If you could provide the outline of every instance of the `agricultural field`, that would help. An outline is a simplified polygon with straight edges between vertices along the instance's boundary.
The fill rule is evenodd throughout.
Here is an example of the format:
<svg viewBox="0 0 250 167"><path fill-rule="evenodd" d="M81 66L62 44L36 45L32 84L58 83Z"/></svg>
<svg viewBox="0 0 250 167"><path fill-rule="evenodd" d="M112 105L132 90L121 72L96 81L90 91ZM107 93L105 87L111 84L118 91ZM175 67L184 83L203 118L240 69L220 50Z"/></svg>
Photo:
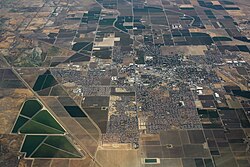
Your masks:
<svg viewBox="0 0 250 167"><path fill-rule="evenodd" d="M248 0L45 0L0 0L0 156L0 166L13 167L148 167L244 167L250 166L250 53L250 6Z"/></svg>
<svg viewBox="0 0 250 167"><path fill-rule="evenodd" d="M72 145L66 137L62 136L52 136L26 135L24 142L21 149L21 152L24 152L26 157L35 158L80 158L81 156L77 150Z"/></svg>
<svg viewBox="0 0 250 167"><path fill-rule="evenodd" d="M24 103L19 116L16 122L12 131L12 133L22 133L27 134L25 133L36 134L63 134L65 131L60 125L52 116L47 110L41 110L43 106L36 100L29 100Z"/></svg>
<svg viewBox="0 0 250 167"><path fill-rule="evenodd" d="M57 121L55 117L51 115L37 99L32 99L24 102L21 109L20 113L17 119L13 128L12 133L23 134L25 135L25 138L21 148L21 152L25 153L25 157L34 158L81 158L83 155L77 151L77 148L73 146L65 134L66 132L62 125Z"/></svg>

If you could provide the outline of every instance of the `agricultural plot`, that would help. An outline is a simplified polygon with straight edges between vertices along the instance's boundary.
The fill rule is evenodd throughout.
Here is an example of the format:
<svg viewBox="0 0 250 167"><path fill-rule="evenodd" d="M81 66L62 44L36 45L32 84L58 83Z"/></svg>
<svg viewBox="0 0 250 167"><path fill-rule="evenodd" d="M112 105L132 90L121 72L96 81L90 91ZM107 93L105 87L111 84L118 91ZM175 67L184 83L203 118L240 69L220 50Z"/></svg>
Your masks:
<svg viewBox="0 0 250 167"><path fill-rule="evenodd" d="M29 100L24 103L19 116L16 122L12 131L12 133L16 133L41 134L63 134L65 131L47 110L40 110L42 109L42 105L36 100Z"/></svg>
<svg viewBox="0 0 250 167"><path fill-rule="evenodd" d="M77 62L83 62L87 61L87 63L90 59L91 58L87 55L81 53L77 53L71 56L71 57L64 61L64 63Z"/></svg>
<svg viewBox="0 0 250 167"><path fill-rule="evenodd" d="M58 99L61 104L71 117L87 117L80 107L78 107L76 103L69 97L59 97Z"/></svg>
<svg viewBox="0 0 250 167"><path fill-rule="evenodd" d="M22 146L21 151L22 152L26 153L25 157L34 158L81 158L82 156L77 150L69 141L65 136L47 136L39 135L37 136L27 135Z"/></svg>
<svg viewBox="0 0 250 167"><path fill-rule="evenodd" d="M12 71L11 69L0 69L0 87L3 88L7 89L10 88L8 89L15 88L25 88L25 86L23 84Z"/></svg>
<svg viewBox="0 0 250 167"><path fill-rule="evenodd" d="M22 145L21 152L24 152L26 157L33 158L81 158L82 156L66 137L64 135L66 131L64 129L48 111L44 108L38 100L29 100L24 103L19 116L13 128L12 133L21 133L26 135L26 136Z"/></svg>
<svg viewBox="0 0 250 167"><path fill-rule="evenodd" d="M82 103L82 107L89 116L93 119L100 129L102 133L105 133L106 131L108 116L108 111L107 109L109 105L109 97L101 96L86 96L84 102Z"/></svg>
<svg viewBox="0 0 250 167"><path fill-rule="evenodd" d="M24 125L20 128L19 132L22 133L27 134L25 133L32 134L62 134L65 132L61 131L60 131L51 127L37 122L32 120L29 121Z"/></svg>
<svg viewBox="0 0 250 167"><path fill-rule="evenodd" d="M25 102L21 110L21 113L20 114L30 118L34 116L38 111L42 109L42 105L36 100L29 100Z"/></svg>
<svg viewBox="0 0 250 167"><path fill-rule="evenodd" d="M34 87L33 85L33 90L35 91L39 91L45 89L56 85L57 83L57 82L53 76L51 75L50 71L46 71L44 74L40 75L39 76L36 81Z"/></svg>
<svg viewBox="0 0 250 167"><path fill-rule="evenodd" d="M70 116L75 117L86 117L86 116L82 110L77 106L64 106L64 107L66 110L70 115Z"/></svg>
<svg viewBox="0 0 250 167"><path fill-rule="evenodd" d="M80 141L80 144L82 144L88 149L86 150L90 151L93 156L97 148L97 140L98 142L100 136L97 128L90 119L86 116L84 111L79 107L77 105L75 101L71 98L67 96L65 97L62 96L57 98L53 97L44 97L45 102L49 105L49 107L55 111L55 113L64 124L67 125L67 129L69 129L70 133L77 137Z"/></svg>
<svg viewBox="0 0 250 167"><path fill-rule="evenodd" d="M91 42L78 42L74 44L72 48L72 50L77 51L86 50L88 51L93 48L90 46L94 43ZM91 49L88 49L89 48Z"/></svg>
<svg viewBox="0 0 250 167"><path fill-rule="evenodd" d="M65 96L68 94L56 80L49 70L45 71L45 73L43 69L39 69L37 73L33 74L30 74L27 70L23 70L19 71L24 78L26 82L28 82L31 87L32 87L34 91L36 91L38 95L43 96ZM42 75L40 71L44 72L42 73ZM68 58L69 60L70 58L70 57ZM67 59L66 60L63 61L67 61ZM37 79L34 79L35 78Z"/></svg>

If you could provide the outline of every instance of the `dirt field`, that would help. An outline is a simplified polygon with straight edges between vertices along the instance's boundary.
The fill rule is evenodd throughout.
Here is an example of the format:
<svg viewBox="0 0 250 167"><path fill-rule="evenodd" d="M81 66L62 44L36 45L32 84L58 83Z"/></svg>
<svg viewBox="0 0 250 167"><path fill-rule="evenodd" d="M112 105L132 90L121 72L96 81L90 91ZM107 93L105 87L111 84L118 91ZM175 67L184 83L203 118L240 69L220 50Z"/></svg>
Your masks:
<svg viewBox="0 0 250 167"><path fill-rule="evenodd" d="M135 167L139 166L140 162L140 160L139 155L138 157L139 151L137 150L99 150L96 157L99 162L104 166L102 167Z"/></svg>

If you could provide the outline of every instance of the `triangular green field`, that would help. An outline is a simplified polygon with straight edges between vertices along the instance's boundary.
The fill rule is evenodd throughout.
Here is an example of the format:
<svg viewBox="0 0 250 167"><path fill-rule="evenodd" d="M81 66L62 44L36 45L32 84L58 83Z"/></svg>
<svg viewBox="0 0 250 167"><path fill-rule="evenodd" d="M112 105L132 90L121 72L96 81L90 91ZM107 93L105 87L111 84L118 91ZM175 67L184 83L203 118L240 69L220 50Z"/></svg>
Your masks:
<svg viewBox="0 0 250 167"><path fill-rule="evenodd" d="M12 131L12 133L16 133L33 134L64 134L65 132L64 128L60 125L52 115L46 110L42 109L43 107L38 100L27 100L24 104L22 108L19 116L16 122Z"/></svg>
<svg viewBox="0 0 250 167"><path fill-rule="evenodd" d="M37 100L27 100L24 104L22 108L19 116L13 128L12 133L19 133L26 134L21 150L21 152L26 153L25 157L36 158L80 158L83 156L79 152L66 137L64 128L57 122L56 118L45 109L44 110L41 103Z"/></svg>
<svg viewBox="0 0 250 167"><path fill-rule="evenodd" d="M81 158L82 156L78 151L69 141L65 136L54 136L36 135L27 135L24 141L22 146L21 151L22 152L26 153L25 157L36 158Z"/></svg>

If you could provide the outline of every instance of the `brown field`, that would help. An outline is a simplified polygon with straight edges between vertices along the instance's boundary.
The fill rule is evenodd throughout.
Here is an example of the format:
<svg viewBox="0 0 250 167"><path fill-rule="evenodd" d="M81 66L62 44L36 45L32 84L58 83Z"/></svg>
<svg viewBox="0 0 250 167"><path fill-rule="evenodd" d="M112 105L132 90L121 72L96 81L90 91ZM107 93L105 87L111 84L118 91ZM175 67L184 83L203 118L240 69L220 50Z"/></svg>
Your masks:
<svg viewBox="0 0 250 167"><path fill-rule="evenodd" d="M52 162L50 166L51 167L68 167L69 165L69 159L56 159L52 160Z"/></svg>
<svg viewBox="0 0 250 167"><path fill-rule="evenodd" d="M51 160L49 159L35 159L33 162L33 163L32 167L50 167L51 163Z"/></svg>
<svg viewBox="0 0 250 167"><path fill-rule="evenodd" d="M135 167L139 166L140 163L139 152L138 150L99 150L96 157L98 161L102 164L103 167Z"/></svg>
<svg viewBox="0 0 250 167"><path fill-rule="evenodd" d="M3 134L10 133L17 116L18 116L18 114L22 104L25 100L25 99L29 98L33 96L32 92L31 92L27 89L8 89L6 90L0 89L0 94L4 96L4 98L1 98L0 101L0 111L1 109L0 116L0 134Z"/></svg>

